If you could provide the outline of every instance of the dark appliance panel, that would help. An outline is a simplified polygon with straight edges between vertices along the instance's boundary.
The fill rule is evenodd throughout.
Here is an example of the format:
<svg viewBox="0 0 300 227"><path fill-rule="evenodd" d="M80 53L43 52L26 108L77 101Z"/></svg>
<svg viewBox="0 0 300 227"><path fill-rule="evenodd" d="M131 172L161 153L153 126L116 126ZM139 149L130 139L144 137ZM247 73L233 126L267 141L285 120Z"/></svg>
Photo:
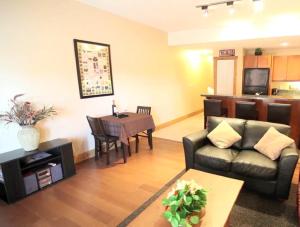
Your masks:
<svg viewBox="0 0 300 227"><path fill-rule="evenodd" d="M269 74L270 70L269 68L248 68L244 69L244 75L243 90L243 94L248 94L253 95L259 93L257 94L264 95L268 95Z"/></svg>

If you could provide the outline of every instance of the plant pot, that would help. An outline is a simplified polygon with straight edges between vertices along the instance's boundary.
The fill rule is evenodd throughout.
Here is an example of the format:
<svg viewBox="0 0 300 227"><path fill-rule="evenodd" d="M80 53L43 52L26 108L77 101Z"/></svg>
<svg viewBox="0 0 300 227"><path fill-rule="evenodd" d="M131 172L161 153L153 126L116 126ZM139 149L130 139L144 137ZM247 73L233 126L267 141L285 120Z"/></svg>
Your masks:
<svg viewBox="0 0 300 227"><path fill-rule="evenodd" d="M31 125L27 126L21 126L21 128L18 133L17 136L20 144L25 151L30 151L35 150L38 148L40 139L40 134L38 129Z"/></svg>
<svg viewBox="0 0 300 227"><path fill-rule="evenodd" d="M203 207L199 213L191 213L193 214L187 217L187 221L194 227L200 227L202 223L202 220L206 213L205 207L204 209ZM189 222L189 218L192 216L196 216L194 215L198 215L200 220L200 222L198 224L194 225L193 225Z"/></svg>

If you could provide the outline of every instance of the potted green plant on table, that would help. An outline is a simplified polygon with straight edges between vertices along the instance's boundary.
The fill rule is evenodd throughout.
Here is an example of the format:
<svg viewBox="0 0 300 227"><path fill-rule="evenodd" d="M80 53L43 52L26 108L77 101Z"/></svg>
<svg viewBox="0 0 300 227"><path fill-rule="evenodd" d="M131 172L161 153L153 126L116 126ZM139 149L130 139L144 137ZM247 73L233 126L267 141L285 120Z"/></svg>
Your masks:
<svg viewBox="0 0 300 227"><path fill-rule="evenodd" d="M193 180L190 181L178 180L175 187L169 192L167 198L162 199L162 204L164 205L166 210L163 215L167 220L171 223L172 227L180 227L178 226L186 227L190 227L198 224L201 222L201 218L205 215L205 208L207 201L207 191L200 186Z"/></svg>
<svg viewBox="0 0 300 227"><path fill-rule="evenodd" d="M0 120L6 122L7 124L12 123L18 123L21 128L19 131L17 136L21 146L22 146L25 151L29 151L34 150L38 148L40 138L40 134L37 128L35 127L36 123L52 115L56 114L54 107L45 108L45 106L41 109L36 110L31 102L18 100L24 94L20 94L15 96L10 101L12 105L10 110L0 114Z"/></svg>

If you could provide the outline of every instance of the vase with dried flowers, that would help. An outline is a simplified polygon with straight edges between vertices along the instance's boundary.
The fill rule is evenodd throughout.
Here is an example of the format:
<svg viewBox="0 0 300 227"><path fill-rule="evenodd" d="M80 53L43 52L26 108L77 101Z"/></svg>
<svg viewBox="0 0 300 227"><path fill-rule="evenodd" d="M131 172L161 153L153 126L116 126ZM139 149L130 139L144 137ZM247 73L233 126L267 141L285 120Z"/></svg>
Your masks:
<svg viewBox="0 0 300 227"><path fill-rule="evenodd" d="M25 151L29 151L37 149L39 145L40 134L37 128L35 127L36 123L48 117L56 114L54 107L45 108L45 106L41 109L37 109L33 106L31 102L25 101L21 101L19 98L25 94L18 94L13 97L10 101L12 105L10 110L0 114L0 120L5 122L8 124L13 123L17 123L21 128L19 131L17 136L21 146L22 146Z"/></svg>

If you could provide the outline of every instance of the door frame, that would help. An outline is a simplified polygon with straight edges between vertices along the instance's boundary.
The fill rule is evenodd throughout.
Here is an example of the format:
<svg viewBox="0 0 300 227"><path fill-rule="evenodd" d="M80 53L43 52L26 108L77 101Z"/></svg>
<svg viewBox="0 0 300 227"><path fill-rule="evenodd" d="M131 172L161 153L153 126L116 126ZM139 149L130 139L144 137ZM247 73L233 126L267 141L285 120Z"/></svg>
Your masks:
<svg viewBox="0 0 300 227"><path fill-rule="evenodd" d="M214 93L216 96L217 82L217 61L220 60L234 60L234 74L233 78L234 82L233 87L233 95L237 94L236 93L236 87L237 71L237 61L238 57L236 56L232 56L228 57L214 57Z"/></svg>

